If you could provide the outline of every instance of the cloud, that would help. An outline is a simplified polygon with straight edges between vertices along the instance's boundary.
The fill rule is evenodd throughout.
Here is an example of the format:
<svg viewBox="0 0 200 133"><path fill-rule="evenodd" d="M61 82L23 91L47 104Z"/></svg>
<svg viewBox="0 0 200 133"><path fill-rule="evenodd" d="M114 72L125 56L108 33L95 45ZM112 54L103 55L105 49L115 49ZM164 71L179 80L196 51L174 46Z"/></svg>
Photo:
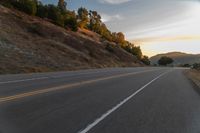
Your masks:
<svg viewBox="0 0 200 133"><path fill-rule="evenodd" d="M199 41L200 39L200 35L188 35L186 36L180 36L164 37L155 37L143 38L135 40L132 42L134 43L142 45L145 44L149 44L161 42L170 42L185 41Z"/></svg>
<svg viewBox="0 0 200 133"><path fill-rule="evenodd" d="M110 15L102 13L101 15L102 19L102 22L109 22L117 20L121 20L124 18L122 16L118 14L112 15Z"/></svg>
<svg viewBox="0 0 200 133"><path fill-rule="evenodd" d="M114 4L118 4L125 3L130 1L132 0L99 0L99 2L104 3Z"/></svg>

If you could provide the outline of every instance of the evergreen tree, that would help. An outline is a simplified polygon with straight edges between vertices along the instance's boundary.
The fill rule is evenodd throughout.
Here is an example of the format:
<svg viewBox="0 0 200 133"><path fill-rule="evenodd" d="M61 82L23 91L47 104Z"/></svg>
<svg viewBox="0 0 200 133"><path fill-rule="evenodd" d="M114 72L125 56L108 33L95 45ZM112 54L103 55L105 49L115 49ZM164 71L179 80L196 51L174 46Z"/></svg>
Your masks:
<svg viewBox="0 0 200 133"><path fill-rule="evenodd" d="M58 3L58 8L63 12L67 10L66 8L67 4L65 1L66 0L59 0Z"/></svg>

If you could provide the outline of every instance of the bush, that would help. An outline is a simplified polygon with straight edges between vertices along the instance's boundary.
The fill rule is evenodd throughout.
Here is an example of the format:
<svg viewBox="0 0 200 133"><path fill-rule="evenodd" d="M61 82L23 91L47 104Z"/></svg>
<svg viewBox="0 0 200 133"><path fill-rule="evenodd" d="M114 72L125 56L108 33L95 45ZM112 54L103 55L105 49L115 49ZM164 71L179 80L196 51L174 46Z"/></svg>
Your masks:
<svg viewBox="0 0 200 133"><path fill-rule="evenodd" d="M194 63L192 67L194 68L192 69L195 69L200 70L200 63Z"/></svg>
<svg viewBox="0 0 200 133"><path fill-rule="evenodd" d="M107 44L105 48L107 50L110 52L114 52L114 46L110 44Z"/></svg>
<svg viewBox="0 0 200 133"><path fill-rule="evenodd" d="M158 61L158 64L161 65L165 66L169 64L173 63L173 59L169 57L165 56L161 57Z"/></svg>
<svg viewBox="0 0 200 133"><path fill-rule="evenodd" d="M142 52L140 48L141 47L135 46L132 44L128 42L126 42L126 44L120 46L123 48L123 49L135 56L140 60L142 59Z"/></svg>
<svg viewBox="0 0 200 133"><path fill-rule="evenodd" d="M43 6L42 3L39 3L37 6L37 11L36 16L43 18L47 18L48 14L48 7L47 6Z"/></svg>
<svg viewBox="0 0 200 133"><path fill-rule="evenodd" d="M64 14L64 25L67 29L67 27L71 29L73 31L77 31L78 29L78 24L76 16L76 13L73 11L65 11Z"/></svg>
<svg viewBox="0 0 200 133"><path fill-rule="evenodd" d="M150 65L151 62L150 61L148 57L149 56L145 56L140 60L146 65Z"/></svg>
<svg viewBox="0 0 200 133"><path fill-rule="evenodd" d="M12 1L11 3L15 9L16 7L17 9L26 13L30 15L35 15L37 11L37 1L33 0L20 0L16 1Z"/></svg>
<svg viewBox="0 0 200 133"><path fill-rule="evenodd" d="M48 5L47 7L48 11L48 15L47 18L53 20L53 22L57 25L64 27L64 20L63 16L60 11L59 8L55 7L57 6L52 5Z"/></svg>
<svg viewBox="0 0 200 133"><path fill-rule="evenodd" d="M78 29L78 24L76 19L72 17L71 17L67 19L66 19L64 23L65 26L68 27L73 31L77 31Z"/></svg>

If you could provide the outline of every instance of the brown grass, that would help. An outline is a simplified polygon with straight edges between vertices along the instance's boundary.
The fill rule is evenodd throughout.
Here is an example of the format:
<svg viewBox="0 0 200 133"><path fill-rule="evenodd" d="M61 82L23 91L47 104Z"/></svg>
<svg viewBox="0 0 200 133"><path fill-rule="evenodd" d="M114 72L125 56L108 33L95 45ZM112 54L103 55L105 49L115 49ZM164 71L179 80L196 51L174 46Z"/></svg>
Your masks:
<svg viewBox="0 0 200 133"><path fill-rule="evenodd" d="M196 85L200 87L200 71L199 70L191 69L193 70L189 70L185 71L186 76L193 81Z"/></svg>
<svg viewBox="0 0 200 133"><path fill-rule="evenodd" d="M18 11L8 9L0 5L0 73L17 73L38 72L57 71L70 70L74 70L92 68L117 67L136 66L140 66L141 64L136 58L119 47L109 42L102 41L99 35L90 31L86 30L80 30L76 33L71 31L68 31L49 22L40 18L30 16Z"/></svg>

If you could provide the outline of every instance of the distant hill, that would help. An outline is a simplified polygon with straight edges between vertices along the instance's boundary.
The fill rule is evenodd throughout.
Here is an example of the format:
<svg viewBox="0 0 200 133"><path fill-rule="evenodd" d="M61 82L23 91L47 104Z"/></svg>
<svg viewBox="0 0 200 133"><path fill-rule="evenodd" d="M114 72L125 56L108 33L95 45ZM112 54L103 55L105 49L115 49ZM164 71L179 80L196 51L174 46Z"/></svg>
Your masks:
<svg viewBox="0 0 200 133"><path fill-rule="evenodd" d="M179 52L171 52L169 53L159 54L150 58L151 64L157 64L158 60L163 56L166 56L172 58L174 61L173 65L174 63L174 65L189 64L200 63L200 54L194 55L196 54L190 54Z"/></svg>
<svg viewBox="0 0 200 133"><path fill-rule="evenodd" d="M57 71L82 69L91 68L119 67L132 66L141 66L142 64L136 57L129 53L124 50L114 43L109 42L104 40L97 34L93 32L86 30L80 30L77 32L73 32L60 27L53 24L45 20L38 17L28 15L19 11L13 9L9 9L5 7L0 5L0 69L0 73L15 73L36 72Z"/></svg>

